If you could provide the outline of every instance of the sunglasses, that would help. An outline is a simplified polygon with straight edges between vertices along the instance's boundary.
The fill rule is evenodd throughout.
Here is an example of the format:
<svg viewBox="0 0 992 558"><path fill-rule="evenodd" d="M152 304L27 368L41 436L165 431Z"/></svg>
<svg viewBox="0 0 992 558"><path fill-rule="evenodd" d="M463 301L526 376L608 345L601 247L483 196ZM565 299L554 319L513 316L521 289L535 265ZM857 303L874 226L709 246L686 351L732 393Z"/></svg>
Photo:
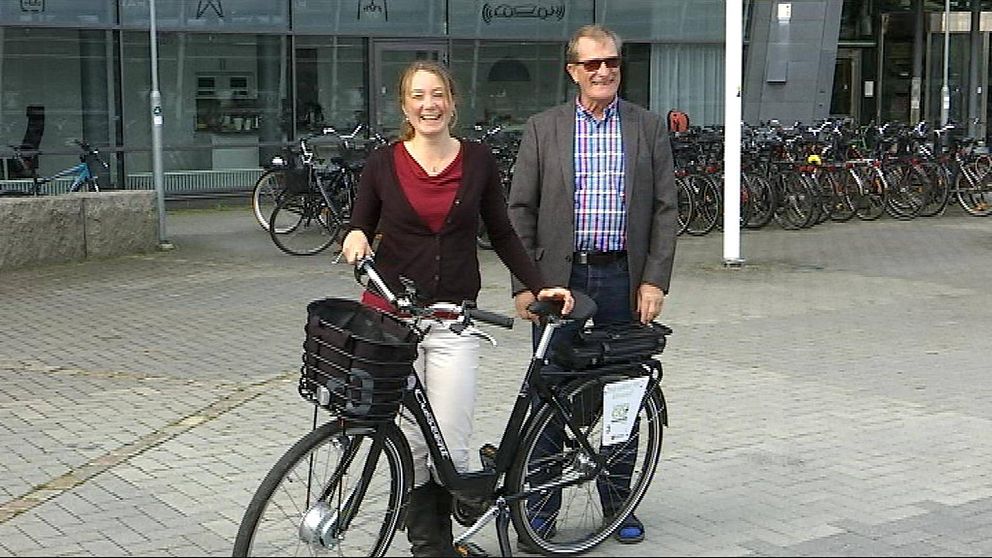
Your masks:
<svg viewBox="0 0 992 558"><path fill-rule="evenodd" d="M595 72L600 69L601 65L605 63L608 69L614 69L618 68L621 62L621 58L618 56L613 57L594 59L573 62L574 65L581 65L588 72Z"/></svg>

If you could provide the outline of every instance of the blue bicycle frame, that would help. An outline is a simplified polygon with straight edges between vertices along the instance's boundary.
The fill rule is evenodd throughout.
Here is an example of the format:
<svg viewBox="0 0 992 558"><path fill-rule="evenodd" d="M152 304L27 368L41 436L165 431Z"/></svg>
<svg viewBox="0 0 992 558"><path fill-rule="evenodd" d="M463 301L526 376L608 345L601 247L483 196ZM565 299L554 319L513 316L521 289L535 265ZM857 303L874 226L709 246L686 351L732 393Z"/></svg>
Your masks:
<svg viewBox="0 0 992 558"><path fill-rule="evenodd" d="M95 180L89 166L86 162L80 162L74 166L61 171L51 176L35 179L35 185L36 191L41 184L48 183L63 177L69 176L75 174L73 181L68 192L77 192L81 190L83 184L90 182L94 191L99 191L99 186Z"/></svg>

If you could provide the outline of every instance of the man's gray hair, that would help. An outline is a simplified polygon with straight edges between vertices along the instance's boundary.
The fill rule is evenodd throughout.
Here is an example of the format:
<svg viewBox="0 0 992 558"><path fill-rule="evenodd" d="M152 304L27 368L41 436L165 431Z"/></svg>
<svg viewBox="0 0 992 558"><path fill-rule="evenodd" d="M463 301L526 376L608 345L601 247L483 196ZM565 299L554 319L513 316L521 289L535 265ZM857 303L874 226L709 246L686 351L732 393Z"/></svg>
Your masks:
<svg viewBox="0 0 992 558"><path fill-rule="evenodd" d="M566 57L568 63L573 63L577 62L577 54L576 50L578 41L584 37L590 38L601 42L612 41L619 56L622 45L622 41L618 35L613 31L599 24L591 24L580 27L572 36L567 44Z"/></svg>

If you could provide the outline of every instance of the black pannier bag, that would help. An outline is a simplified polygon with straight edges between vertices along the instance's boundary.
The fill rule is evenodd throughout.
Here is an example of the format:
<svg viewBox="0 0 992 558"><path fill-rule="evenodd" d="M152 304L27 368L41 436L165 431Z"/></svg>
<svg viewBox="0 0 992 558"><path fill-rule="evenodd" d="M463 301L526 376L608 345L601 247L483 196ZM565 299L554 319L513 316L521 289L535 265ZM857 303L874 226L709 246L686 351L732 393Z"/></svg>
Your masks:
<svg viewBox="0 0 992 558"><path fill-rule="evenodd" d="M557 342L552 349L552 360L562 367L573 370L582 370L615 364L643 362L662 352L665 348L667 335L671 334L672 330L666 326L655 322L646 324L628 323L588 327L576 333L573 338Z"/></svg>
<svg viewBox="0 0 992 558"><path fill-rule="evenodd" d="M308 314L299 392L304 399L322 406L340 417L359 421L376 422L392 420L397 413L418 353L417 347L420 337L416 329L396 317L351 300L329 298L311 302L307 307Z"/></svg>

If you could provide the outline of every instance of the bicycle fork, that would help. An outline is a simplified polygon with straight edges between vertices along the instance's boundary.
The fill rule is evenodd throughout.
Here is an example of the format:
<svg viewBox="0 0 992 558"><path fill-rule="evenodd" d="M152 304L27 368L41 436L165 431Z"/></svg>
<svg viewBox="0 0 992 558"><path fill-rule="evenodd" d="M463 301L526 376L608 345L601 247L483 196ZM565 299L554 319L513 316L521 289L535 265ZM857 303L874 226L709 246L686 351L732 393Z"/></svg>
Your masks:
<svg viewBox="0 0 992 558"><path fill-rule="evenodd" d="M364 465L360 479L347 495L339 493L338 501L344 503L332 507L328 502L334 494L335 486L340 493L344 474L357 454L361 443L353 438L342 436L342 444L347 444L344 455L336 471L319 497L303 516L299 528L299 539L312 548L334 549L356 515L363 500L382 450L382 434L376 433L372 438L372 444Z"/></svg>

